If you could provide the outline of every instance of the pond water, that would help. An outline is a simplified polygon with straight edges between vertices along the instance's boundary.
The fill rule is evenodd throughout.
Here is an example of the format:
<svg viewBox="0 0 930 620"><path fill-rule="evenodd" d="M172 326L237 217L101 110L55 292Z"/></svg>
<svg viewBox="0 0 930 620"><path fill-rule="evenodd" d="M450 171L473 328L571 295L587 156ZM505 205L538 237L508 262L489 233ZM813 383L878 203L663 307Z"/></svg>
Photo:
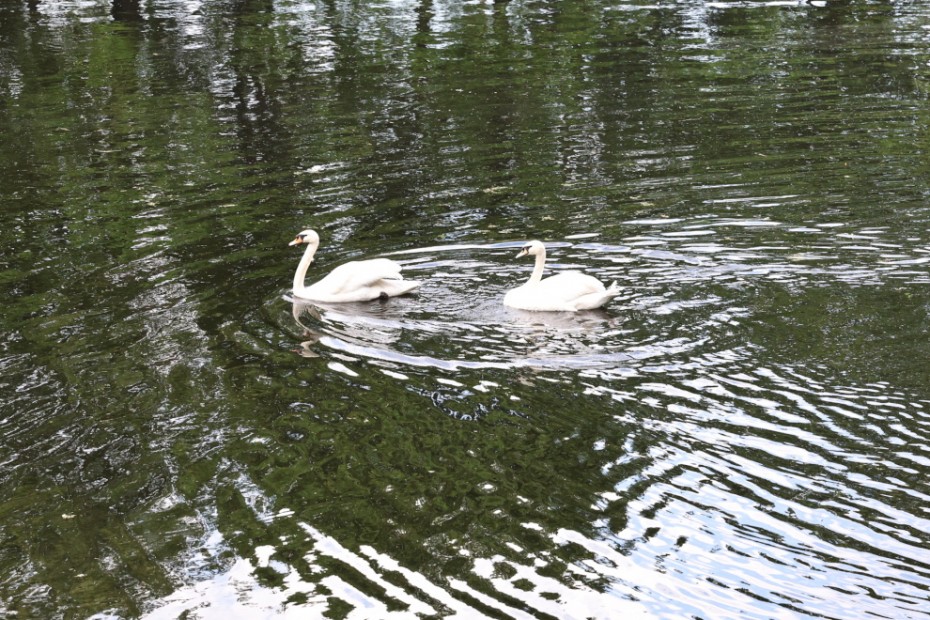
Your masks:
<svg viewBox="0 0 930 620"><path fill-rule="evenodd" d="M738 2L511 2L235 0L17 0L0 6L0 420L0 613L9 618L930 618L930 229L930 5L909 1ZM418 295L368 303L324 305L295 302L289 288L301 251L286 244L308 226L323 238L309 278L359 257L389 256L422 285ZM533 264L514 255L529 238L548 243L548 273L577 268L623 290L606 308L577 314L520 312L502 306L503 294L528 278Z"/></svg>

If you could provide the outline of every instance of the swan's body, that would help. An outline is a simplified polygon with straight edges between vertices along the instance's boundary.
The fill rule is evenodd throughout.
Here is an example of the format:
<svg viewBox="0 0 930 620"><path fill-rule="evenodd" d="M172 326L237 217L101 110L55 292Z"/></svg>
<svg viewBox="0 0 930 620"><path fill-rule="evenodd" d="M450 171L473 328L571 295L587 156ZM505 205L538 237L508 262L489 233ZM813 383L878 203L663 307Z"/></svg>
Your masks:
<svg viewBox="0 0 930 620"><path fill-rule="evenodd" d="M504 304L513 308L532 311L567 311L571 312L599 308L621 292L614 281L607 289L597 278L576 271L560 273L542 280L546 257L545 245L538 241L531 241L518 252L517 258L529 255L535 256L535 265L532 275L524 285L511 290L505 295Z"/></svg>
<svg viewBox="0 0 930 620"><path fill-rule="evenodd" d="M334 303L349 302L357 302L402 295L410 292L420 286L420 282L411 280L403 280L401 273L401 265L390 259L382 258L351 262L338 266L321 280L309 286L304 285L305 277L319 244L319 236L315 231L307 229L299 233L289 245L308 245L294 275L292 291L295 297L305 300Z"/></svg>

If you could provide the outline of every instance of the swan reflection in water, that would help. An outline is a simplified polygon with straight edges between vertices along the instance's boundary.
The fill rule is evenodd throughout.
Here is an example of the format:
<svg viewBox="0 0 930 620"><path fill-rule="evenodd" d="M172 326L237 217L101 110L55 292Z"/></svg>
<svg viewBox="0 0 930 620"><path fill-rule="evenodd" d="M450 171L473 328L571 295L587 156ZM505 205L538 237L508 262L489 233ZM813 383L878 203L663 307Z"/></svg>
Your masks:
<svg viewBox="0 0 930 620"><path fill-rule="evenodd" d="M617 319L607 311L601 308L574 312L542 312L508 308L505 315L513 324L531 328L535 326L563 331L587 330L613 323Z"/></svg>
<svg viewBox="0 0 930 620"><path fill-rule="evenodd" d="M627 344L619 329L619 318L604 310L544 313L506 308L496 298L465 311L462 316L423 317L409 314L410 306L399 307L392 302L323 304L285 297L292 305L293 317L307 338L296 352L307 357L321 357L312 347L321 347L343 355L386 363L394 367L426 367L453 372L464 368L513 369L518 367L557 368L592 368L628 359Z"/></svg>
<svg viewBox="0 0 930 620"><path fill-rule="evenodd" d="M299 348L293 350L293 352L304 357L311 358L316 358L321 356L310 347L318 343L323 334L322 333L307 326L301 320L301 315L306 314L316 319L320 319L320 312L311 304L303 302L293 301L292 306L292 315L295 321L302 330L301 336L307 339L299 342Z"/></svg>
<svg viewBox="0 0 930 620"><path fill-rule="evenodd" d="M292 314L296 322L305 330L306 334L315 336L314 343L326 336L369 344L384 345L393 343L399 340L403 329L408 328L419 329L416 325L406 325L404 321L386 314L384 304L367 302L333 303L310 302L294 298L288 298L292 303ZM322 327L322 332L307 326L300 317L307 317Z"/></svg>

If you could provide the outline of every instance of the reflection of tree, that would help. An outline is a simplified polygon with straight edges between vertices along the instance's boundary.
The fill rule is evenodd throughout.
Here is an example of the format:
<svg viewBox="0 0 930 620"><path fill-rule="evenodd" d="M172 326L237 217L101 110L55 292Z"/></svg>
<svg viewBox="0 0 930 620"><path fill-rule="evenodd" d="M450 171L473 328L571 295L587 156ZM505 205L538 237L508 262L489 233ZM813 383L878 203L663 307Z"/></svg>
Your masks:
<svg viewBox="0 0 930 620"><path fill-rule="evenodd" d="M433 15L432 0L422 0L417 6L416 11L417 19L416 28L416 32L414 36L414 41L417 47L424 48L432 39L430 24Z"/></svg>
<svg viewBox="0 0 930 620"><path fill-rule="evenodd" d="M26 391L35 424L22 427L21 445L8 438L1 449L5 468L0 480L0 512L17 505L19 496L29 497L15 524L3 523L15 544L0 551L0 572L14 577L3 585L0 600L18 599L26 616L89 615L112 605L137 616L139 596L161 595L171 590L162 559L202 532L181 522L197 512L186 501L200 492L202 482L190 478L189 460L198 450L175 449L191 440L181 419L200 415L190 397L200 379L211 382L211 372L198 370L190 360L212 358L197 322L203 314L187 285L199 279L190 271L181 279L166 274L195 260L185 240L197 239L198 251L213 257L220 250L204 246L189 204L175 211L183 180L195 179L206 188L220 174L213 158L221 155L197 100L184 93L186 82L174 61L181 53L175 30L158 20L149 28L137 27L139 2L115 2L111 19L59 28L53 20L41 19L43 6L32 2L28 17L15 10L15 28L0 19L0 41L14 40L21 82L13 106L0 106L0 120L6 143L0 154L3 199L21 192L22 201L10 203L30 214L26 218L9 213L17 223L16 292L0 318L15 317L22 349L14 352L25 367L4 364L7 379L25 383L31 375L44 377L44 383ZM149 511L152 504L180 490L167 521ZM40 601L28 597L29 586L50 588ZM55 406L47 404L46 390L56 391Z"/></svg>
<svg viewBox="0 0 930 620"><path fill-rule="evenodd" d="M493 394L474 394L491 408L479 426L439 414L427 404L436 394L415 388L399 391L391 379L366 373L366 386L349 401L321 393L271 417L255 419L250 402L237 409L236 417L249 421L256 437L268 437L270 442L245 446L249 467L268 494L353 550L368 544L408 567L418 570L438 584L452 578L473 581L470 562L461 558L501 555L514 563L533 566L533 558L546 559L540 572L563 580L567 564L591 559L591 553L576 545L560 545L550 536L562 527L595 538L591 523L599 516L586 507L611 483L600 473L607 464L623 455L627 428L602 423L602 399L582 396L580 386L564 385L564 393L572 393L573 416L546 415L566 406L558 402L558 392L519 391L522 397L534 396L535 402L520 405L535 412L523 418L504 412ZM245 552L257 546L265 534L230 534ZM586 438L606 437L609 447L593 454ZM611 516L621 516L625 502L616 502ZM285 391L300 387L285 378ZM292 557L306 556L309 550L294 550ZM454 397L454 390L442 389L445 395Z"/></svg>
<svg viewBox="0 0 930 620"><path fill-rule="evenodd" d="M115 21L141 21L142 19L140 0L112 0L111 15Z"/></svg>
<svg viewBox="0 0 930 620"><path fill-rule="evenodd" d="M284 83L288 57L292 53L287 48L287 38L281 38L275 24L276 14L272 0L238 0L229 13L231 33L228 63L234 79L231 94L235 103L237 121L235 126L239 139L240 156L246 163L255 164L262 161L283 163L288 161L289 143L287 131L282 125L282 99L285 91L281 87Z"/></svg>

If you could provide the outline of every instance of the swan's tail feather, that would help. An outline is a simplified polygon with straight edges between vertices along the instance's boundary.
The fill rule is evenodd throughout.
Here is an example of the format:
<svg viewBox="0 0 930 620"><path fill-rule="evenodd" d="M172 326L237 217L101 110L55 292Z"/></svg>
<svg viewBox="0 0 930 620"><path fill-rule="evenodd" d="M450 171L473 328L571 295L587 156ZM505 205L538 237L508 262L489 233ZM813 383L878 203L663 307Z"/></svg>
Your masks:
<svg viewBox="0 0 930 620"><path fill-rule="evenodd" d="M621 290L614 280L605 290L602 299L603 297L602 305L606 303L621 293Z"/></svg>
<svg viewBox="0 0 930 620"><path fill-rule="evenodd" d="M574 309L579 310L586 310L599 308L607 303L616 296L620 294L621 290L616 284L616 282L612 282L603 292L586 295L576 300Z"/></svg>
<svg viewBox="0 0 930 620"><path fill-rule="evenodd" d="M414 291L421 286L421 281L400 279L382 279L378 284L377 288L384 294L389 297L405 295Z"/></svg>

